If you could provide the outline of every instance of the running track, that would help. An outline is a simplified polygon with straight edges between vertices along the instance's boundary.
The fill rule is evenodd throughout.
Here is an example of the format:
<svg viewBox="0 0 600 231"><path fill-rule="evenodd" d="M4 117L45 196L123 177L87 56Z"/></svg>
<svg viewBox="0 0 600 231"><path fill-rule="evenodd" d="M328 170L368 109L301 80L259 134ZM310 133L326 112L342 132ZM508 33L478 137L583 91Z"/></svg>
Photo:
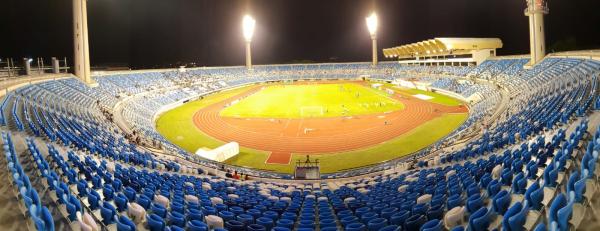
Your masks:
<svg viewBox="0 0 600 231"><path fill-rule="evenodd" d="M193 115L194 125L207 134L219 140L226 142L234 141L245 147L272 152L266 162L272 164L289 164L292 153L305 154L318 154L349 151L376 145L401 135L413 129L430 120L447 113L464 113L469 110L463 106L447 106L429 102L424 100L396 93L393 97L405 105L405 109L395 112L361 116L326 118L283 119L245 118L219 117L219 112L230 102L249 95L260 90L261 85L232 97L199 110ZM305 128L312 129L305 134Z"/></svg>

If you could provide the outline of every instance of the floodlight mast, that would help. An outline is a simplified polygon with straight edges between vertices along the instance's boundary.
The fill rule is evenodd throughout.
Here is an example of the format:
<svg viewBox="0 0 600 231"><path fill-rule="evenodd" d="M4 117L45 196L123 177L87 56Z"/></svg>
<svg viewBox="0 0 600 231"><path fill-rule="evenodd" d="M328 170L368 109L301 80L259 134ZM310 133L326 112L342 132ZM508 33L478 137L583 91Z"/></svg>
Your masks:
<svg viewBox="0 0 600 231"><path fill-rule="evenodd" d="M73 4L73 28L74 50L74 74L84 82L89 85L93 83L93 80L91 78L90 68L89 49L88 37L87 14L87 0L72 0Z"/></svg>
<svg viewBox="0 0 600 231"><path fill-rule="evenodd" d="M256 22L251 16L247 15L246 14L243 18L242 22L243 30L243 34L246 44L246 65L247 69L252 69L251 56L251 42L254 32Z"/></svg>
<svg viewBox="0 0 600 231"><path fill-rule="evenodd" d="M549 9L546 0L526 0L527 7L524 11L525 16L529 17L530 43L530 62L526 64L526 67L531 67L541 61L545 56L545 38L544 19L544 15L549 13Z"/></svg>
<svg viewBox="0 0 600 231"><path fill-rule="evenodd" d="M378 20L377 16L375 12L374 12L368 17L366 17L366 21L369 32L371 37L372 43L372 66L376 66L378 62L377 53L377 44L376 35L378 24Z"/></svg>

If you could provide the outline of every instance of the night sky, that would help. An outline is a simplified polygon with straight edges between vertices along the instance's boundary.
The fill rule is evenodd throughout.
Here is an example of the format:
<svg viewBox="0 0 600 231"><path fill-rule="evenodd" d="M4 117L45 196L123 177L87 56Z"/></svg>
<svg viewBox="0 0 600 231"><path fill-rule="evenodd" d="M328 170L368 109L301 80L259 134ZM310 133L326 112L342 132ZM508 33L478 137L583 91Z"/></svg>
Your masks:
<svg viewBox="0 0 600 231"><path fill-rule="evenodd" d="M505 46L497 52L501 55L526 54L529 48L528 19L523 14L525 0L389 0L369 1L347 0L115 0L88 0L88 18L91 60L92 66L127 66L135 68L167 67L182 62L196 62L198 66L244 65L244 44L241 31L241 19L246 12L252 15L258 23L253 40L253 64L287 63L308 60L319 62L368 61L370 57L370 40L364 19L374 10L379 14L379 29L378 33L379 53L382 60L381 49L437 37L497 37L503 40ZM2 0L0 4L2 11L0 15L0 57L66 57L72 61L72 15L71 0ZM547 51L600 48L600 0L549 0L550 14L546 16L546 31Z"/></svg>

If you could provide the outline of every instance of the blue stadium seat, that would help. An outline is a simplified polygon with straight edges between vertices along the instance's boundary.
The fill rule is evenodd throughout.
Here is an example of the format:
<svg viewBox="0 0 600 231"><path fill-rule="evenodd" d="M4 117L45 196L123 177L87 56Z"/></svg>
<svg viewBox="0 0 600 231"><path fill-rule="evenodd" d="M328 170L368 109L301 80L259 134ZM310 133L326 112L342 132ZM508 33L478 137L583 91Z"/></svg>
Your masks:
<svg viewBox="0 0 600 231"><path fill-rule="evenodd" d="M148 228L151 231L161 231L165 229L166 225L163 219L160 217L154 214L151 214L146 217Z"/></svg>
<svg viewBox="0 0 600 231"><path fill-rule="evenodd" d="M374 218L368 222L368 230L371 231L375 231L379 230L388 225L388 220L384 218Z"/></svg>
<svg viewBox="0 0 600 231"><path fill-rule="evenodd" d="M510 228L509 230L521 230L525 229L523 227L526 221L527 214L529 210L530 209L526 206L522 206L519 201L516 204L511 207L516 207L515 210L520 209L513 214L509 217L508 218L508 224Z"/></svg>
<svg viewBox="0 0 600 231"><path fill-rule="evenodd" d="M208 231L208 226L203 222L199 220L190 220L192 221L188 221L187 226L188 230L193 231Z"/></svg>
<svg viewBox="0 0 600 231"><path fill-rule="evenodd" d="M507 210L510 205L511 201L511 196L509 192L505 190L503 190L496 194L496 195L493 199L492 203L493 207L493 211L497 213L498 214L504 214Z"/></svg>
<svg viewBox="0 0 600 231"><path fill-rule="evenodd" d="M102 222L107 225L111 224L115 222L115 216L117 213L115 208L109 203L105 201L104 201L102 205L101 210Z"/></svg>
<svg viewBox="0 0 600 231"><path fill-rule="evenodd" d="M130 219L125 216L118 216L120 217L116 220L117 226L117 230L120 231L135 231L136 229L136 225Z"/></svg>
<svg viewBox="0 0 600 231"><path fill-rule="evenodd" d="M475 212L470 215L469 220L469 229L473 231L482 231L487 230L490 224L489 210L486 207L482 207Z"/></svg>

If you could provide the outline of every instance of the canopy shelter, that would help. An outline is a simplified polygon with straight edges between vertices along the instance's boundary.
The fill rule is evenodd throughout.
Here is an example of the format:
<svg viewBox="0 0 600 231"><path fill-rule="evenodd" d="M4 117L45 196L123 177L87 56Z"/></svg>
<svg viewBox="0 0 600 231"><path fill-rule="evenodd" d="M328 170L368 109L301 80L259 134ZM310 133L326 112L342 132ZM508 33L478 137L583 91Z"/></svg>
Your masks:
<svg viewBox="0 0 600 231"><path fill-rule="evenodd" d="M391 48L383 49L384 56L387 58L396 58L400 59L439 56L457 55L466 54L472 54L476 51L487 50L493 50L495 56L495 49L502 48L503 45L501 40L497 38L436 38Z"/></svg>

